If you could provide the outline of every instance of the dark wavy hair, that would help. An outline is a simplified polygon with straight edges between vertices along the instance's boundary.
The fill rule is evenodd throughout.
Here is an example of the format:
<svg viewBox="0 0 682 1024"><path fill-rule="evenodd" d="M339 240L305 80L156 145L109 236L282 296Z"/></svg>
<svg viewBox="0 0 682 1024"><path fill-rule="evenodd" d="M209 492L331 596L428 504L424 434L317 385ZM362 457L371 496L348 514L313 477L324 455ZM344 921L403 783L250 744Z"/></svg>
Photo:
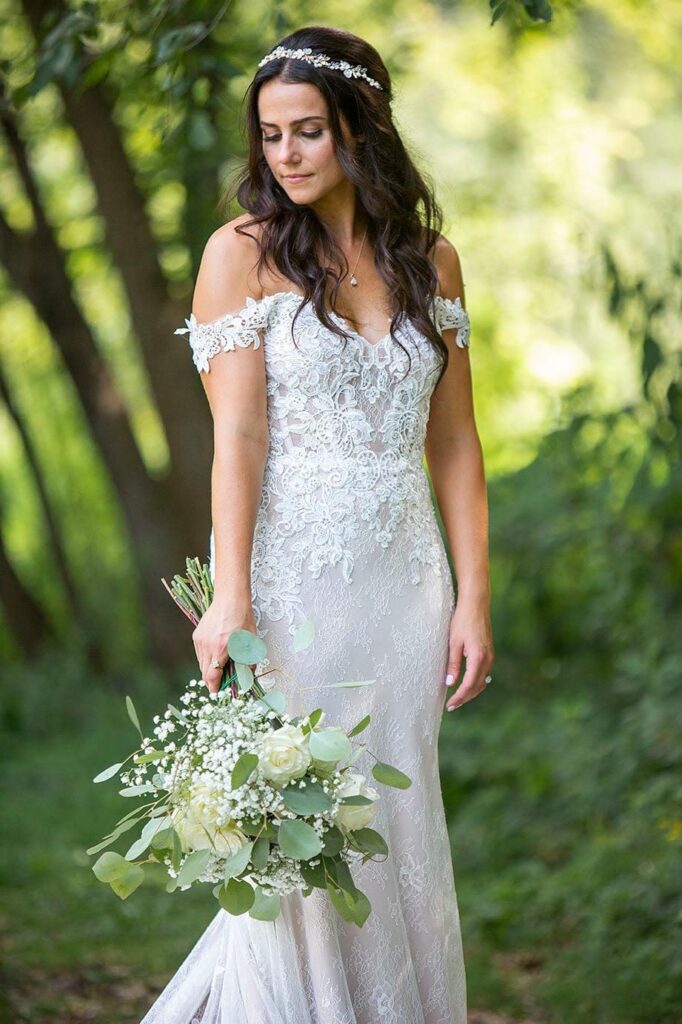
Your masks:
<svg viewBox="0 0 682 1024"><path fill-rule="evenodd" d="M347 257L311 207L294 203L272 174L264 155L258 109L258 94L263 83L277 77L287 83L312 83L325 98L338 161L353 185L367 222L367 238L374 250L376 267L394 303L389 335L400 345L394 331L407 317L443 357L439 380L448 365L448 349L428 313L439 279L429 256L441 230L443 215L432 188L416 168L397 131L391 112L392 88L389 73L377 51L363 39L347 31L316 25L303 27L283 37L276 45L292 48L308 47L333 59L361 65L382 87L381 91L361 78L347 77L340 71L289 58L273 59L258 69L245 94L248 158L236 184L223 197L225 206L236 192L237 201L254 219L235 228L239 233L250 234L244 229L261 224L258 270L274 265L285 277L297 283L304 295L293 322L310 299L323 326L347 340L350 335L330 318L324 302L329 279L333 280L330 297L334 313L339 285L348 272ZM354 136L365 136L355 154L345 146L339 114L343 113ZM344 275L319 264L314 254L319 253L333 265L346 266Z"/></svg>

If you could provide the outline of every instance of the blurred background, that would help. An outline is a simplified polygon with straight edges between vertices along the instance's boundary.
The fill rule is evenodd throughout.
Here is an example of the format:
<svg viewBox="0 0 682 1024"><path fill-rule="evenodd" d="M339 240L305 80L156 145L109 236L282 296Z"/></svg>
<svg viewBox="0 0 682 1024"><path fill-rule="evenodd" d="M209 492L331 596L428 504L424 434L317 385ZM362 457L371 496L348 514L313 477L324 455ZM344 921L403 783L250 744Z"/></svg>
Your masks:
<svg viewBox="0 0 682 1024"><path fill-rule="evenodd" d="M421 169L432 178L464 270L477 416L489 478L494 631L497 655L492 688L442 721L441 763L467 964L471 1024L678 1024L682 1019L681 607L682 603L681 322L682 210L682 4L673 0L493 0L286 0L266 2L0 0L1 109L0 166L0 623L3 832L0 908L4 979L0 1017L10 1022L137 1022L216 911L209 891L169 895L144 886L124 903L94 878L86 851L123 811L114 787L93 787L91 777L136 746L123 699L131 694L145 723L197 673L190 628L162 587L192 554L207 557L212 436L209 410L184 337L173 333L189 314L198 260L209 233L240 209L218 212L218 199L244 156L242 97L260 59L285 32L307 23L326 23L360 33L379 49L394 77L396 122Z"/></svg>

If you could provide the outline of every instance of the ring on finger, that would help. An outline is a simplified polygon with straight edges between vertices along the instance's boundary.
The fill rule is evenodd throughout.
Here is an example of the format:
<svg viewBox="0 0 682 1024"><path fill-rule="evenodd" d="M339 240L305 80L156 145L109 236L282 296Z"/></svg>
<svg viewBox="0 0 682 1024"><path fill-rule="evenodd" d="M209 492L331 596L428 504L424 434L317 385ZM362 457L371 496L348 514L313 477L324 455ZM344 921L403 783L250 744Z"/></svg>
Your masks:
<svg viewBox="0 0 682 1024"><path fill-rule="evenodd" d="M487 685L491 683L492 681L492 677L491 675L487 675L484 680L484 683Z"/></svg>
<svg viewBox="0 0 682 1024"><path fill-rule="evenodd" d="M214 658L211 663L211 667L215 669L223 668L221 664L218 660Z"/></svg>

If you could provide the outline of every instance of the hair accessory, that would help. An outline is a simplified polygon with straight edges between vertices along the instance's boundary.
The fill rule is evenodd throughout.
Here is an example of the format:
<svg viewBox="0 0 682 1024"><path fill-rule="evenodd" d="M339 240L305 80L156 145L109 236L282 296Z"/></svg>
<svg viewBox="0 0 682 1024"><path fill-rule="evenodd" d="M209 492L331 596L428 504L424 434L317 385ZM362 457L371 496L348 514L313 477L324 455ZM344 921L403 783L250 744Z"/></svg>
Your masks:
<svg viewBox="0 0 682 1024"><path fill-rule="evenodd" d="M346 77L363 78L372 86L383 92L383 87L374 79L368 75L366 67L359 65L352 65L344 60L334 60L325 53L312 54L312 48L288 49L282 46L278 46L263 58L259 63L259 67L272 60L284 58L293 58L308 62L316 66L325 67L336 70L341 70Z"/></svg>

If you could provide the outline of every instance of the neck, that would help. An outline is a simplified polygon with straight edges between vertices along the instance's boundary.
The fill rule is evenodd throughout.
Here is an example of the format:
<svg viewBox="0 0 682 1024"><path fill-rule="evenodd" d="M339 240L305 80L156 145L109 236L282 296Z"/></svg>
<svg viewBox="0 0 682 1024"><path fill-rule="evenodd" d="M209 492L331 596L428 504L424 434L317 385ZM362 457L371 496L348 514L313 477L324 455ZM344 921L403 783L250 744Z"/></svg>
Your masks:
<svg viewBox="0 0 682 1024"><path fill-rule="evenodd" d="M340 247L347 251L351 249L362 240L366 229L367 223L364 213L357 203L355 189L351 182L346 180L339 185L338 190L334 190L312 206L319 219L325 226Z"/></svg>

